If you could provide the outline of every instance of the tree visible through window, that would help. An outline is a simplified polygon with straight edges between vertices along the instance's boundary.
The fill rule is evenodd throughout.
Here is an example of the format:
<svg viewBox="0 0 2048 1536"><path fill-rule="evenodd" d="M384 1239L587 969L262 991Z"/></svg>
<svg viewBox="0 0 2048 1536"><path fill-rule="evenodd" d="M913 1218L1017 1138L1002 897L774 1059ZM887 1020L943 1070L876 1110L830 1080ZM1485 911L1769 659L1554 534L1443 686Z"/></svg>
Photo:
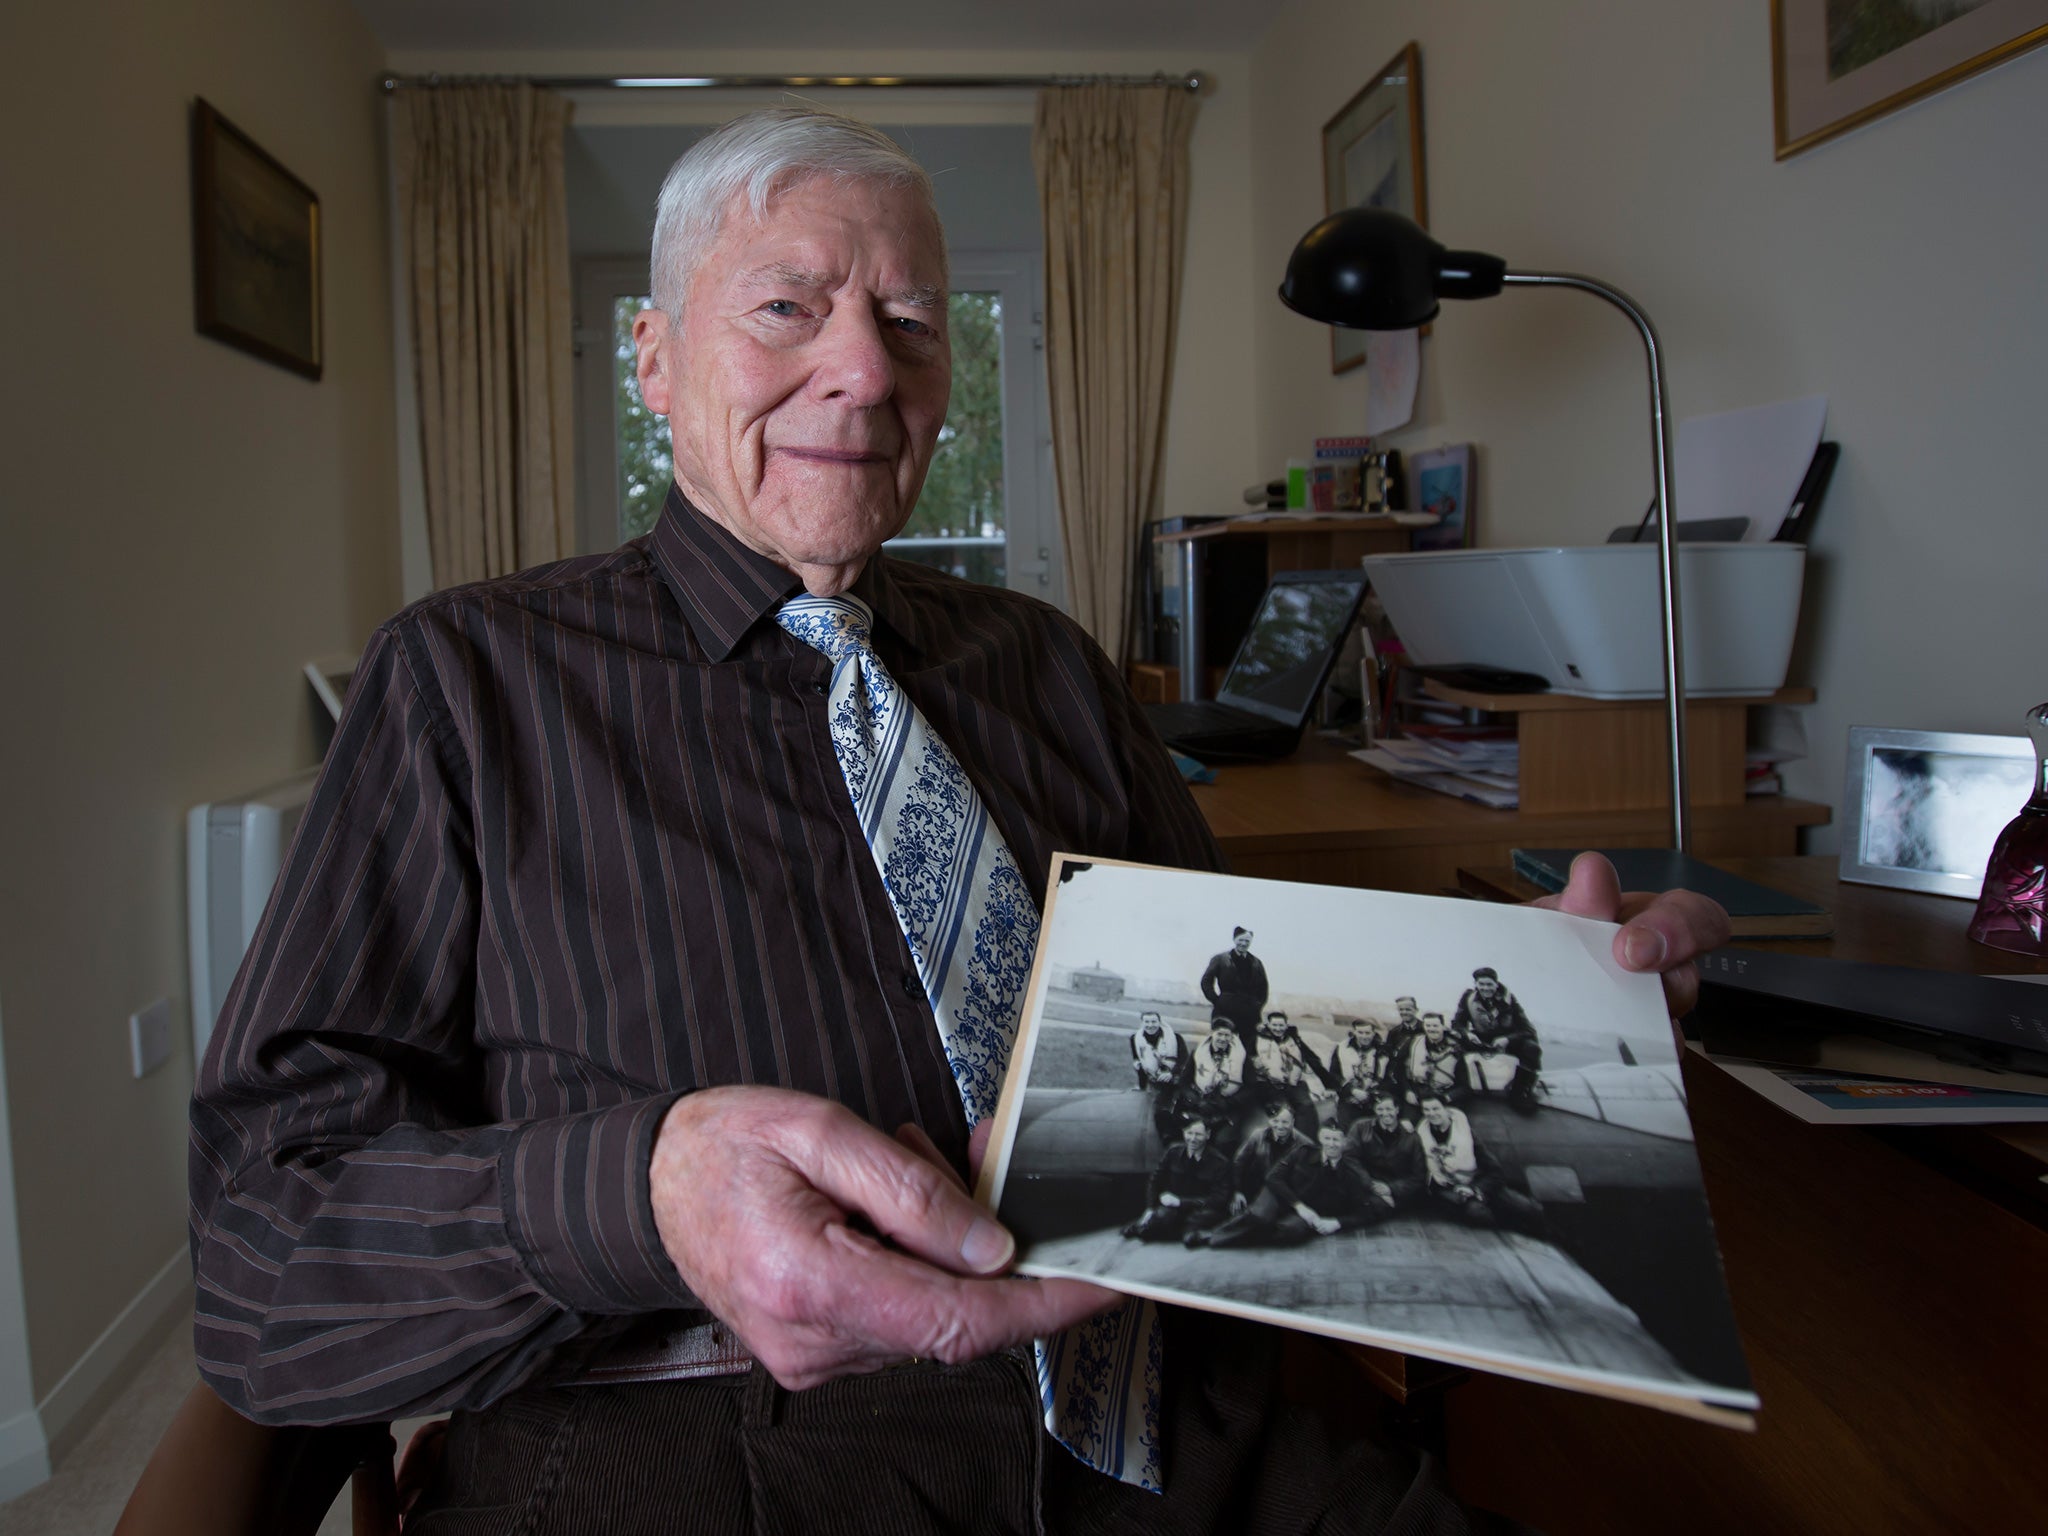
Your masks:
<svg viewBox="0 0 2048 1536"><path fill-rule="evenodd" d="M1005 584L1005 529L1001 333L1003 314L1000 294L957 292L948 296L953 363L951 402L918 505L900 537L889 545L891 553L991 585ZM614 411L621 537L637 537L654 527L674 473L668 421L646 410L636 382L632 325L647 299L624 294L613 300Z"/></svg>
<svg viewBox="0 0 2048 1536"><path fill-rule="evenodd" d="M614 415L617 451L620 537L635 538L653 529L673 478L671 437L667 420L646 409L637 384L633 325L638 313L650 303L644 296L618 296L613 299L612 328L614 356Z"/></svg>
<svg viewBox="0 0 2048 1536"><path fill-rule="evenodd" d="M951 401L919 503L890 552L980 582L1001 587L1005 582L1005 521L1001 347L1002 303L999 293L955 292L948 297L953 366Z"/></svg>

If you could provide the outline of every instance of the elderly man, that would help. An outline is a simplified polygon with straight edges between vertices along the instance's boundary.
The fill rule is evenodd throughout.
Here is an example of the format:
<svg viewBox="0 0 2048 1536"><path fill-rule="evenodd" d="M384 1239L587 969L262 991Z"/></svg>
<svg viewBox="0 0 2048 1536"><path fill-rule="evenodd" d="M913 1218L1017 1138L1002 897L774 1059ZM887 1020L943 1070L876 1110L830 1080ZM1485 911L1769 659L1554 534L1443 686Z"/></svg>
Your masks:
<svg viewBox="0 0 2048 1536"><path fill-rule="evenodd" d="M1015 1242L964 1193L971 1138L1004 1068L1052 851L1215 868L1214 842L1109 660L1045 605L876 556L913 507L944 418L949 386L945 250L924 173L878 133L832 115L790 108L744 117L702 140L671 171L656 214L652 307L635 324L642 394L673 426L676 485L653 533L614 552L434 595L381 627L366 650L326 769L199 1076L191 1157L200 1368L229 1404L264 1422L336 1423L457 1409L416 1519L423 1531L812 1531L856 1508L867 1529L1256 1529L1268 1507L1391 1508L1418 1476L1412 1459L1365 1449L1348 1461L1288 1427L1266 1334L1174 1312L1159 1327L1090 1286L1002 1278ZM1717 932L1668 900L1634 919L1677 965ZM1075 1379L1072 1328L1092 1347L1124 1347L1124 1383ZM1573 911L1622 912L1611 872L1567 888ZM962 857L943 878L905 820L912 813ZM968 941L948 943L924 900L936 880Z"/></svg>

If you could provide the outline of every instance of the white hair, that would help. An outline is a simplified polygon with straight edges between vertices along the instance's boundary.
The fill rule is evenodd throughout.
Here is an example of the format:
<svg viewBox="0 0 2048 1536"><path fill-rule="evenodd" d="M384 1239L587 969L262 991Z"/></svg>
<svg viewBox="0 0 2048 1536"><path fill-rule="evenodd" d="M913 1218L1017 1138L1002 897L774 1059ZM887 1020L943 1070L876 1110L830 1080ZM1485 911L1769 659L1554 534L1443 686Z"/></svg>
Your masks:
<svg viewBox="0 0 2048 1536"><path fill-rule="evenodd" d="M719 233L737 195L744 193L754 218L762 219L772 198L795 182L819 175L915 189L936 217L932 184L924 169L881 131L851 118L810 106L780 106L751 111L724 124L686 151L668 171L658 198L650 261L651 302L679 322L689 283L699 262Z"/></svg>

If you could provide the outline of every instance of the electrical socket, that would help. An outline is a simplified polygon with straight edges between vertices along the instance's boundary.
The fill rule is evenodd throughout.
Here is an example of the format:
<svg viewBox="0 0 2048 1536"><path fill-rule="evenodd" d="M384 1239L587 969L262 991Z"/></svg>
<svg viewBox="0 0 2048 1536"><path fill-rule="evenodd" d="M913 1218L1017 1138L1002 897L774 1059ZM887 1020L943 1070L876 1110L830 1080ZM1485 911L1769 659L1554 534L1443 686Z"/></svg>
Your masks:
<svg viewBox="0 0 2048 1536"><path fill-rule="evenodd" d="M137 1013L131 1015L128 1021L133 1077L140 1079L165 1064L171 1054L172 1004L168 996L156 1000Z"/></svg>

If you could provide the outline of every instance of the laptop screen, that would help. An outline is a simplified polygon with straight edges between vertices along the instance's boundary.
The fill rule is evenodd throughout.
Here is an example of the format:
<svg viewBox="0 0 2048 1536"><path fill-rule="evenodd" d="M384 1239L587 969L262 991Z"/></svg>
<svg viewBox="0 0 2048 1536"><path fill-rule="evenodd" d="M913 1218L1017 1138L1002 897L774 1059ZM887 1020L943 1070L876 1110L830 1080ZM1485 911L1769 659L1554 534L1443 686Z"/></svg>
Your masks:
<svg viewBox="0 0 2048 1536"><path fill-rule="evenodd" d="M1218 700L1291 725L1302 722L1311 708L1337 648L1344 640L1363 593L1365 578L1361 571L1281 573L1275 577L1219 691Z"/></svg>

